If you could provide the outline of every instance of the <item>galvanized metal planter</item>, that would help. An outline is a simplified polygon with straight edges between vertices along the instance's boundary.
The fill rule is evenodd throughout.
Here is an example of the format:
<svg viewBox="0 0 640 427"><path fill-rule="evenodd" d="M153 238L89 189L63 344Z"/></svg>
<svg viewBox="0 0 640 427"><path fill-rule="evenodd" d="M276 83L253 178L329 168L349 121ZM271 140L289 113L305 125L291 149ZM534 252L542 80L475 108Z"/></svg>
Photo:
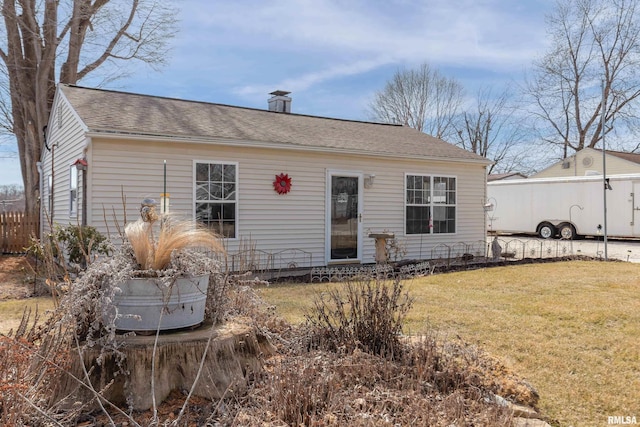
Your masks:
<svg viewBox="0 0 640 427"><path fill-rule="evenodd" d="M158 278L132 278L117 286L122 290L114 296L113 302L118 314L115 320L115 325L118 330L131 331L147 331L168 330L184 328L194 326L203 322L204 318L209 274L191 277L179 277L169 286L164 286Z"/></svg>

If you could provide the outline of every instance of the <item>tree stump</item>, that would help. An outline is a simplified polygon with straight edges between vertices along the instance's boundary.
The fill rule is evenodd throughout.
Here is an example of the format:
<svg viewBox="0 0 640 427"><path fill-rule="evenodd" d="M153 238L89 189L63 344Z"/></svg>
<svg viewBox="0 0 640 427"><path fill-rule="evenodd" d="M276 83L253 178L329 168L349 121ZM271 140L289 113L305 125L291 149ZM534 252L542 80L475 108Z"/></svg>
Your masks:
<svg viewBox="0 0 640 427"><path fill-rule="evenodd" d="M153 406L153 391L158 405L174 390L190 390L196 379L203 355L207 351L201 374L194 389L194 395L212 400L242 392L246 389L248 376L260 370L263 358L276 353L267 338L257 333L248 320L241 319L218 326L205 325L195 330L160 334L156 350L154 373L152 367L155 336L122 336L122 352L125 356L123 370L119 369L116 358L108 354L100 364L96 362L100 354L100 349L90 349L84 353L83 360L91 381L90 388L80 385L76 378L86 380L77 352L69 374L63 375L58 389L52 393L52 401L59 403L61 407L69 408L79 403L97 408L96 394L90 389L97 390L107 400L117 405L128 405L136 410L146 410ZM208 350L207 343L211 334L212 338ZM152 374L156 382L152 390Z"/></svg>

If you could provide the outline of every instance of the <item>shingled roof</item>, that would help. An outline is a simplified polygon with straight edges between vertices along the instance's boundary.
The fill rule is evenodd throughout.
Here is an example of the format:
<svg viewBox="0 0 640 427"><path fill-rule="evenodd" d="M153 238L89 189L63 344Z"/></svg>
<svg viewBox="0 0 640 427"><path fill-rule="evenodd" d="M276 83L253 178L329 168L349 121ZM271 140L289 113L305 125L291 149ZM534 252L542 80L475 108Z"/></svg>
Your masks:
<svg viewBox="0 0 640 427"><path fill-rule="evenodd" d="M629 161L635 163L640 164L640 153L632 153L608 150L606 153L613 156ZM597 150L600 151L602 150Z"/></svg>
<svg viewBox="0 0 640 427"><path fill-rule="evenodd" d="M329 118L256 109L138 94L60 84L60 89L91 133L125 134L129 136L155 136L217 141L240 141L308 149L331 149L337 152L355 152L363 154L488 163L485 158L406 126Z"/></svg>

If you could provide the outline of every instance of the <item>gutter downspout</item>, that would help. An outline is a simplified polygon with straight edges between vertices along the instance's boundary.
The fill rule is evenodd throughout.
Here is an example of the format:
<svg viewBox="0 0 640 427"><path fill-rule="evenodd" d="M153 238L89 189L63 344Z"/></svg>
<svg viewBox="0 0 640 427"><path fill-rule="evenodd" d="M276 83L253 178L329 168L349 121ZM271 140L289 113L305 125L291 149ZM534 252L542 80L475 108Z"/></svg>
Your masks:
<svg viewBox="0 0 640 427"><path fill-rule="evenodd" d="M42 205L43 185L44 187L43 180L43 176L42 161L37 161L36 164L37 170L39 174L39 193L40 197L39 206L39 228L38 232L39 232L38 238L41 239L43 234L43 212Z"/></svg>
<svg viewBox="0 0 640 427"><path fill-rule="evenodd" d="M49 197L50 197L50 204L49 202L50 209L48 221L52 224L54 223L55 211L55 189L56 185L55 180L55 156L54 158L56 144L52 144L51 147L51 185Z"/></svg>
<svg viewBox="0 0 640 427"><path fill-rule="evenodd" d="M82 226L85 227L87 226L87 176L88 166L86 165L82 171Z"/></svg>
<svg viewBox="0 0 640 427"><path fill-rule="evenodd" d="M88 205L88 183L89 169L88 171L89 163L88 154L91 146L92 138L88 136L85 136L85 143L82 151L83 155L83 159L87 162L87 165L82 172L82 225L84 226L88 225L88 211L87 213Z"/></svg>

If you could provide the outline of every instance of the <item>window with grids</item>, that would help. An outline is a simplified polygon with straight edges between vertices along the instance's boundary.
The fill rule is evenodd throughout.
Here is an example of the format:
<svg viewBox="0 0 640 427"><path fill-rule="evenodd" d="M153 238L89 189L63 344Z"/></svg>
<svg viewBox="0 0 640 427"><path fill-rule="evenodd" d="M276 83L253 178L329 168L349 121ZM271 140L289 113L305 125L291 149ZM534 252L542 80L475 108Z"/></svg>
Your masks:
<svg viewBox="0 0 640 427"><path fill-rule="evenodd" d="M405 230L406 234L424 234L455 233L456 205L456 178L450 177L441 177L425 175L406 175L406 219Z"/></svg>
<svg viewBox="0 0 640 427"><path fill-rule="evenodd" d="M195 166L195 212L196 220L213 229L224 237L235 238L237 229L237 165L222 163L202 163L198 162Z"/></svg>

